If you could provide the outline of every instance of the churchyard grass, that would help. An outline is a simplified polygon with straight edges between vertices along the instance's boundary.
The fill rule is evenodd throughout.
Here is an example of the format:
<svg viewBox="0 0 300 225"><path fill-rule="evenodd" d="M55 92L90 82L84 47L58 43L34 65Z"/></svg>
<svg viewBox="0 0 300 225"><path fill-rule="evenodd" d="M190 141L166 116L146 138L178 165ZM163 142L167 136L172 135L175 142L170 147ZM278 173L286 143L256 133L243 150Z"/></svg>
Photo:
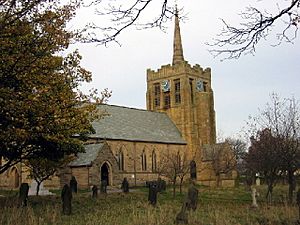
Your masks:
<svg viewBox="0 0 300 225"><path fill-rule="evenodd" d="M96 199L92 199L89 192L85 191L81 191L73 197L72 206L72 216L61 215L61 207L60 192L56 192L57 196L29 196L28 208L20 208L16 207L17 198L16 192L0 191L1 195L8 196L0 198L0 225L48 225L52 224L59 225L145 225L169 225L174 224L175 217L180 210L185 194L179 195L179 192L173 200L171 188L158 196L158 202L156 207L150 206L147 202L148 188L138 188L128 194L116 193L110 193L105 196L101 195ZM198 207L195 212L189 212L189 224L194 225L281 225L295 224L298 217L298 210L296 206L288 206L285 202L283 197L286 192L286 187L276 187L274 191L274 204L270 206L266 204L264 196L266 187L262 186L258 188L261 195L258 197L259 209L251 209L251 200L250 191L246 188L242 187L236 188L211 188L199 187L199 200Z"/></svg>

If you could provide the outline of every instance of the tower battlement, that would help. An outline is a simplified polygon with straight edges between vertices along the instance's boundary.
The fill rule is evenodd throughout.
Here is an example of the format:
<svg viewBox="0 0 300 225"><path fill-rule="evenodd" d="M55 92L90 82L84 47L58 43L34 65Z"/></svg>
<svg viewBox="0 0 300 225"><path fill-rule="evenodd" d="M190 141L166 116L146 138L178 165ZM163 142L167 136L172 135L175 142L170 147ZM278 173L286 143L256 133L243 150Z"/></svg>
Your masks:
<svg viewBox="0 0 300 225"><path fill-rule="evenodd" d="M168 65L163 65L158 69L157 70L147 69L147 81L153 81L159 79L170 78L183 74L190 74L190 76L201 78L205 80L210 82L211 78L211 68L207 68L203 69L199 64L194 64L196 65L192 66L186 61L184 61L184 63L183 63L175 65L166 64Z"/></svg>

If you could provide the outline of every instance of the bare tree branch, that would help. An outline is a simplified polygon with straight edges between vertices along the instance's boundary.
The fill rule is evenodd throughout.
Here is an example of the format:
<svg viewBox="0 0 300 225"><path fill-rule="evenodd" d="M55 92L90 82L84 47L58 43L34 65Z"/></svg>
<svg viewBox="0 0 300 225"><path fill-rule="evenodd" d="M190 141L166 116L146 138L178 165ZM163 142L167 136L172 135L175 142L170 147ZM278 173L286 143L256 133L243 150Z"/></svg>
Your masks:
<svg viewBox="0 0 300 225"><path fill-rule="evenodd" d="M117 38L123 31L132 26L138 29L146 29L158 27L159 29L164 30L164 23L169 20L173 17L175 13L174 6L170 4L170 0L162 0L159 4L159 13L144 21L144 17L146 13L146 9L148 9L158 1L150 0L136 0L129 4L122 3L122 0L109 1L94 0L85 6L89 7L92 6L97 7L96 14L103 18L105 17L109 18L110 25L106 26L100 26L95 23L91 23L86 26L81 33L81 41L88 43L96 43L100 45L104 44L105 45L110 42L114 42L119 43ZM179 9L180 13L184 9ZM107 3L107 6L104 4Z"/></svg>
<svg viewBox="0 0 300 225"><path fill-rule="evenodd" d="M254 7L248 7L241 15L243 22L240 23L240 27L236 27L232 26L222 19L225 26L222 30L220 34L217 34L218 38L214 39L213 43L208 43L209 46L214 47L210 51L211 54L216 57L222 55L226 59L237 59L243 54L255 54L257 44L263 39L265 39L269 36L272 29L275 25L279 24L280 20L284 23L284 27L282 31L276 35L278 42L275 46L280 45L283 41L291 43L296 38L300 24L300 0L291 0L290 4L286 8L280 9L276 15L273 15L267 12L263 12Z"/></svg>

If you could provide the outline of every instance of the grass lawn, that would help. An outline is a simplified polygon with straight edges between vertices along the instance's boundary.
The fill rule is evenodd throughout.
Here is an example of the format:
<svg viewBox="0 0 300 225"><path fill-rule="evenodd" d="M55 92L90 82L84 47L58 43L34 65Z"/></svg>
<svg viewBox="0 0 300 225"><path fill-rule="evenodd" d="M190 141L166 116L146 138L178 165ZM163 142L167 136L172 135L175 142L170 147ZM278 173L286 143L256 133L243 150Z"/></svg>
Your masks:
<svg viewBox="0 0 300 225"><path fill-rule="evenodd" d="M3 195L7 197L0 197L0 225L48 225L52 224L63 225L129 225L169 225L174 224L175 217L180 210L185 194L177 194L175 199L172 198L172 191L170 187L165 193L159 194L157 207L149 206L147 200L148 190L145 188L139 188L126 195L119 193L111 193L105 196L101 195L96 199L91 199L90 193L83 191L73 196L72 207L72 216L66 216L61 214L61 204L59 192L57 196L30 196L28 208L17 208L17 193L13 191L0 191L0 195ZM196 225L259 225L282 225L295 224L298 217L298 208L295 206L289 206L285 204L284 198L286 191L286 187L276 187L274 190L274 203L271 207L266 204L264 199L265 187L262 186L258 188L261 194L258 199L259 209L251 209L251 200L250 191L243 187L235 188L211 188L200 186L199 200L197 211L189 213L189 224Z"/></svg>

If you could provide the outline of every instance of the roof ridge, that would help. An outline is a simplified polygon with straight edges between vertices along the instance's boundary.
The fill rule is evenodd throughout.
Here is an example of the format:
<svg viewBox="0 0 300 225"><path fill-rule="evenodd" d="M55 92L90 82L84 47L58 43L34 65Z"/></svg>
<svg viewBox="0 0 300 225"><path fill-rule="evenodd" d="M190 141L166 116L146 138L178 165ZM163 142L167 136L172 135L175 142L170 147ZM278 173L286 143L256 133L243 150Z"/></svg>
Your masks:
<svg viewBox="0 0 300 225"><path fill-rule="evenodd" d="M115 105L111 104L107 104L106 104L103 103L98 105L102 105L111 106L115 107L122 108L135 110L149 112L154 113L158 113L166 115L168 114L164 112L159 112L151 110L144 109L131 107L125 106Z"/></svg>

